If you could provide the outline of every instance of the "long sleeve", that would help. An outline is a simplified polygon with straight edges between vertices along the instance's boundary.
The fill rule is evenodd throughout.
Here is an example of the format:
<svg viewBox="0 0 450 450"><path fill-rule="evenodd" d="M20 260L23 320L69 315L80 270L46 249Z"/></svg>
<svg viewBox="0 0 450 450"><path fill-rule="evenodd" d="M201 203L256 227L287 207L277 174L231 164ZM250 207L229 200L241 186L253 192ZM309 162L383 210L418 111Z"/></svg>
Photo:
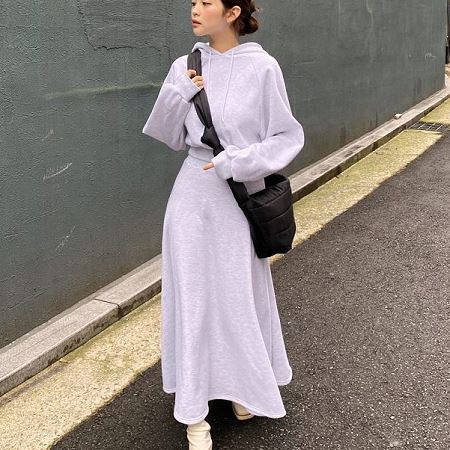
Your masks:
<svg viewBox="0 0 450 450"><path fill-rule="evenodd" d="M221 153L211 159L214 164L218 176L224 179L232 178L237 182L253 181L263 178L284 168L292 161L304 146L304 133L302 125L296 120L292 113L281 68L274 58L273 63L269 65L262 75L261 85L262 107L262 135L266 137L261 142L253 143L242 149L234 145L227 145Z"/></svg>
<svg viewBox="0 0 450 450"><path fill-rule="evenodd" d="M172 149L177 151L187 149L185 139L187 132L184 122L190 108L192 97L201 90L186 73L187 69L177 74L175 68L175 61L174 61L164 81L154 105L142 131L143 133L156 139L164 143Z"/></svg>

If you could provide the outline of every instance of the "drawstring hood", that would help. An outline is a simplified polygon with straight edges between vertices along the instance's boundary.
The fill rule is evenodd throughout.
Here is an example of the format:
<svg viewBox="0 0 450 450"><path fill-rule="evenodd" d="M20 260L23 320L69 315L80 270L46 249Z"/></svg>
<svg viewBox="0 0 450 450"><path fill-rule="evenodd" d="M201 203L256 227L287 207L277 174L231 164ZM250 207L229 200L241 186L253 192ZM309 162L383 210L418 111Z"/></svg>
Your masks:
<svg viewBox="0 0 450 450"><path fill-rule="evenodd" d="M231 63L227 83L225 97L223 105L221 119L222 117L222 121L224 124L224 112L230 83L233 66L234 56L234 49L233 47L232 52Z"/></svg>
<svg viewBox="0 0 450 450"><path fill-rule="evenodd" d="M224 115L228 94L230 88L233 71L233 66L235 54L238 55L250 56L250 54L259 53L266 53L266 52L259 43L253 42L242 43L224 52L220 52L209 45L209 43L200 42L196 42L191 51L198 49L202 52L202 65L204 65L203 61L206 55L208 59L208 67L206 84L207 88L206 93L212 95L212 86L211 69L213 57L217 57L221 69L224 70L228 69L228 73L227 82L225 88L225 94L222 107L221 118L222 123L225 123ZM231 54L231 60L229 57Z"/></svg>
<svg viewBox="0 0 450 450"><path fill-rule="evenodd" d="M210 79L211 63L212 58L211 57L211 53L209 49L208 48L208 52L210 56L209 55L208 62L208 83Z"/></svg>
<svg viewBox="0 0 450 450"><path fill-rule="evenodd" d="M214 177L214 172L225 181L232 177L235 181L246 183L247 190L252 193L264 188L264 178L286 167L304 146L304 129L292 113L281 67L277 60L255 42L242 43L221 53L207 43L197 42L191 51L199 50L201 54L201 70L204 75L204 87L198 87L187 74L188 55L181 55L173 62L161 88L151 113L143 129L144 133L165 143L174 150L185 150L189 146L189 155L200 160L213 163L213 168L207 171L205 177ZM224 149L215 156L212 148L201 140L206 130L191 99L204 88L208 96L208 101L217 136Z"/></svg>

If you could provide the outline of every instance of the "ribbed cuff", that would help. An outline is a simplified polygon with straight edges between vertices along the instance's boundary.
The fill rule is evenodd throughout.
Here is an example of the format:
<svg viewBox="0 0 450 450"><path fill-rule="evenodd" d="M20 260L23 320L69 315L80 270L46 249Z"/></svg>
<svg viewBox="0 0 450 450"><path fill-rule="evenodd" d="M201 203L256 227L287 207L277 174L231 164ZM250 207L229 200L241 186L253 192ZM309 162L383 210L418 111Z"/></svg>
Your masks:
<svg viewBox="0 0 450 450"><path fill-rule="evenodd" d="M216 156L211 159L211 161L214 165L216 172L220 178L226 180L232 178L231 167L231 160L228 154L225 149Z"/></svg>
<svg viewBox="0 0 450 450"><path fill-rule="evenodd" d="M178 91L183 99L188 102L192 99L194 95L198 93L202 88L198 87L187 74L188 73L183 72L177 76L174 83Z"/></svg>

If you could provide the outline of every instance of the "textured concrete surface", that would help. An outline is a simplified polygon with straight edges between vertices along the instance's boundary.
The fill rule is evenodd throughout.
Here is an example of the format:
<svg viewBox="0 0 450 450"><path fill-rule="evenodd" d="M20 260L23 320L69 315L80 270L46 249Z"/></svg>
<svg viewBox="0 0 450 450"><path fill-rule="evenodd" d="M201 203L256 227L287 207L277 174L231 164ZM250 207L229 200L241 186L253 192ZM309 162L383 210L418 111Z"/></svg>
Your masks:
<svg viewBox="0 0 450 450"><path fill-rule="evenodd" d="M446 101L441 105L437 108L429 112L426 116L421 119L422 121L433 122L438 122L443 123L450 124L450 102ZM449 71L448 75L450 78L450 64L449 67Z"/></svg>
<svg viewBox="0 0 450 450"><path fill-rule="evenodd" d="M161 254L126 274L65 311L6 346L0 349L0 396L19 385L71 351L80 346L135 308L145 302L154 300L161 287Z"/></svg>
<svg viewBox="0 0 450 450"><path fill-rule="evenodd" d="M293 243L297 245L319 230L328 222L354 205L369 194L394 173L404 168L408 164L432 145L440 138L440 134L430 132L426 133L411 129L402 132L386 144L375 150L363 159L307 196L294 203L294 213L296 218L297 232ZM275 255L276 259L280 259L279 255ZM443 109L446 109L447 102Z"/></svg>
<svg viewBox="0 0 450 450"><path fill-rule="evenodd" d="M67 314L51 323L43 329L25 336L14 345L10 345L0 350L0 396L33 375L44 369L57 360L64 354L83 344L109 324L115 322L118 318L118 306L111 303L94 300L82 305L74 311Z"/></svg>
<svg viewBox="0 0 450 450"><path fill-rule="evenodd" d="M159 296L153 302L149 302L135 310L97 335L87 343L68 354L46 369L6 394L0 398L0 450L35 450L48 448L52 441L62 436L96 410L108 402L133 380L135 376L159 361Z"/></svg>
<svg viewBox="0 0 450 450"><path fill-rule="evenodd" d="M446 391L442 390L448 361L445 314L449 306L439 302L445 278L438 278L443 266L438 264L448 253L447 241L440 235L446 210L439 206L448 192L448 137L445 145L439 133L407 130L391 141L295 205L300 245L272 266L288 346L297 380L283 391L287 402L288 417L275 422L261 420L237 427L230 417L227 402L211 401L211 417L215 423L218 448L338 448L349 449L393 447L440 449L448 419ZM138 308L84 345L0 399L0 449L46 449L61 436L68 435L54 448L149 448L184 448L184 429L172 418L172 399L161 391L159 352L159 304L159 299ZM449 100L434 111L435 120L447 118ZM434 401L427 395L426 387L433 388ZM402 342L410 345L402 354ZM384 447L369 447L370 441ZM397 396L404 386L405 397ZM387 420L381 408L390 413ZM372 395L379 395L378 406ZM414 245L411 252L406 245Z"/></svg>

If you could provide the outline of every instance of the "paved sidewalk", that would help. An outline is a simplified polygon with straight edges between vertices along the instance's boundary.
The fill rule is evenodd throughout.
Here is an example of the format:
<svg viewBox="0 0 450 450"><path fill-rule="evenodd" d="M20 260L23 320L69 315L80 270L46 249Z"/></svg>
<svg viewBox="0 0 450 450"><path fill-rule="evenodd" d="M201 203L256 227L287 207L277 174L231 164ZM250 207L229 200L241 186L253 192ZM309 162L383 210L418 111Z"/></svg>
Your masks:
<svg viewBox="0 0 450 450"><path fill-rule="evenodd" d="M401 448L448 450L450 446L450 182L450 134L448 132L403 170L387 180L353 206L344 211L274 264L272 270L287 347L294 374L292 384L280 388L288 415L278 420L259 417L242 423L233 418L229 401L211 400L207 419L211 424L215 449L334 449L353 450ZM117 397L57 443L53 449L185 449L185 427L173 418L172 397L162 391L160 375L161 369L159 362L140 376ZM338 181L348 176L346 171L337 177Z"/></svg>

